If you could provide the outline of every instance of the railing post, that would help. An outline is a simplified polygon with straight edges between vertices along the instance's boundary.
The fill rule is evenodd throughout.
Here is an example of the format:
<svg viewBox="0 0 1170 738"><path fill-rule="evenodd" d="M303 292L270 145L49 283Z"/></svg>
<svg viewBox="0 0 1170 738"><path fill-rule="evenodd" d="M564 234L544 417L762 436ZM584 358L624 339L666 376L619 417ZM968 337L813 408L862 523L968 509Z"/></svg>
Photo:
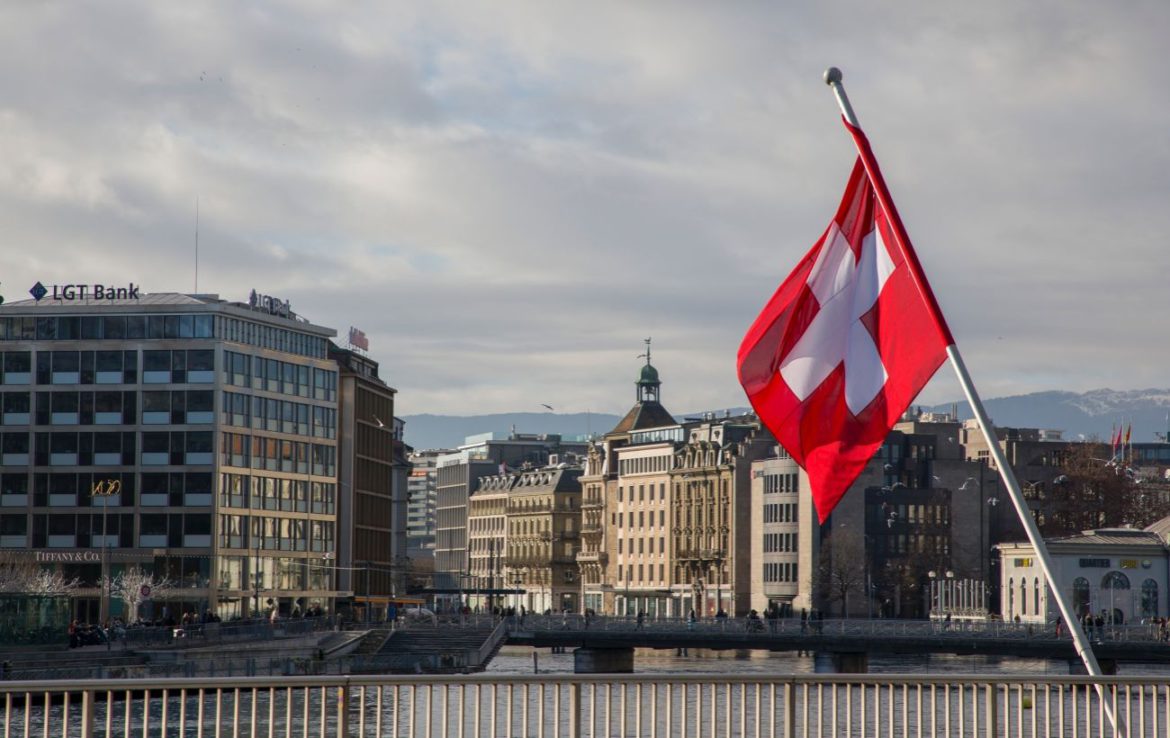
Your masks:
<svg viewBox="0 0 1170 738"><path fill-rule="evenodd" d="M998 734L998 685L993 683L986 685L985 700L985 735L989 738L995 738Z"/></svg>
<svg viewBox="0 0 1170 738"><path fill-rule="evenodd" d="M796 728L795 724L796 706L796 684L790 681L783 684L783 730L782 734L783 738L796 738Z"/></svg>
<svg viewBox="0 0 1170 738"><path fill-rule="evenodd" d="M82 694L82 700L80 720L80 738L92 738L93 734L94 710L94 692L91 690L85 690ZM27 714L24 719L28 720Z"/></svg>
<svg viewBox="0 0 1170 738"><path fill-rule="evenodd" d="M349 713L348 709L349 695L349 684L347 680L346 682L338 686L337 697L337 730L335 734L339 738L348 738L349 734Z"/></svg>
<svg viewBox="0 0 1170 738"><path fill-rule="evenodd" d="M581 727L581 684L577 681L571 681L569 684L569 711L568 724L569 738L580 738L583 734Z"/></svg>

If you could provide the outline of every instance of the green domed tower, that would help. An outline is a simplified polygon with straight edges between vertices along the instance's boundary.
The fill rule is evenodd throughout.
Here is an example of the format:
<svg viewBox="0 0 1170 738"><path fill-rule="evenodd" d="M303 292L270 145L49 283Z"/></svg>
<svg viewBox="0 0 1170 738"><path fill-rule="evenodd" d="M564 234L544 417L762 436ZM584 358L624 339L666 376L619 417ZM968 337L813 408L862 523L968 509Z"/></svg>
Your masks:
<svg viewBox="0 0 1170 738"><path fill-rule="evenodd" d="M639 402L659 402L661 382L657 371L651 364L651 339L645 339L646 349L645 355L646 363L642 368L636 384L637 391L635 399Z"/></svg>

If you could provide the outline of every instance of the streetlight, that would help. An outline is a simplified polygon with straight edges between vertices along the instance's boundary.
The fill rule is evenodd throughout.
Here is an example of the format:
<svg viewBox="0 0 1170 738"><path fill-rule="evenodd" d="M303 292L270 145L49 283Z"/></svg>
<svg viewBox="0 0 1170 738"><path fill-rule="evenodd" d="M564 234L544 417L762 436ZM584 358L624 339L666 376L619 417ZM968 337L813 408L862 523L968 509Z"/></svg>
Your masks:
<svg viewBox="0 0 1170 738"><path fill-rule="evenodd" d="M120 479L107 479L96 481L91 490L91 498L102 498L102 550L101 573L101 591L99 601L99 622L104 626L108 616L108 604L109 580L107 523L108 509L110 498L116 495L120 495L122 484ZM107 644L109 647L109 641L107 637Z"/></svg>

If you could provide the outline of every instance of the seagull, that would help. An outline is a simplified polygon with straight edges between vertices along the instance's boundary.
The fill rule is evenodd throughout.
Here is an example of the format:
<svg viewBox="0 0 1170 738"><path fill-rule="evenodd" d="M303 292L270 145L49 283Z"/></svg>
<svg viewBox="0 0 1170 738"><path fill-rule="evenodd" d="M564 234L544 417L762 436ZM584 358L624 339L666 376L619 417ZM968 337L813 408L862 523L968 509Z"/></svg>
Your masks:
<svg viewBox="0 0 1170 738"><path fill-rule="evenodd" d="M974 477L967 477L958 489L961 491L965 490L967 487L969 482L974 481Z"/></svg>
<svg viewBox="0 0 1170 738"><path fill-rule="evenodd" d="M385 424L376 415L372 415L372 417L375 422L379 428L384 428Z"/></svg>
<svg viewBox="0 0 1170 738"><path fill-rule="evenodd" d="M540 404L545 408L547 408L550 412L555 411L553 407L547 404L543 403Z"/></svg>

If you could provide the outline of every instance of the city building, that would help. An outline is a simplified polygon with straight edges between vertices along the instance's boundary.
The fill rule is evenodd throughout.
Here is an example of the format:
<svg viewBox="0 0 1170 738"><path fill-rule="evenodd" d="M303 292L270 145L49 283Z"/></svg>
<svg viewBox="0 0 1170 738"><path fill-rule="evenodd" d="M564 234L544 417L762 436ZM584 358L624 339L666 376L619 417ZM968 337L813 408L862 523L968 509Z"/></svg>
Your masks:
<svg viewBox="0 0 1170 738"><path fill-rule="evenodd" d="M141 294L137 286L98 292L37 284L34 299L0 305L0 548L22 549L37 560L85 583L75 600L76 617L94 622L110 614L133 618L214 610L225 618L254 611L290 614L296 609L331 608L337 591L330 576L321 576L338 542L338 367L328 354L333 329L315 325L294 314L287 302L254 293L247 302L230 302L213 295ZM142 613L126 612L99 583L136 567L175 584L167 600L146 603Z"/></svg>
<svg viewBox="0 0 1170 738"><path fill-rule="evenodd" d="M610 432L604 435L599 448L592 448L582 484L586 487L588 531L580 556L583 599L594 612L609 614L666 613L670 594L670 578L673 574L667 550L669 535L667 491L674 450L685 439L682 427L661 404L661 383L657 369L651 364L650 342L647 338L644 364L635 383L635 404Z"/></svg>
<svg viewBox="0 0 1170 738"><path fill-rule="evenodd" d="M782 447L777 447L775 455L752 462L750 555L751 567L751 608L761 612L772 610L784 616L814 607L811 597L814 555L818 548L820 528L809 489L807 475Z"/></svg>
<svg viewBox="0 0 1170 738"><path fill-rule="evenodd" d="M562 462L545 468L519 472L507 484L506 580L527 612L580 612L580 595L577 556L581 543L581 469Z"/></svg>
<svg viewBox="0 0 1170 738"><path fill-rule="evenodd" d="M713 616L721 612L733 617L746 615L752 607L752 517L761 512L753 507L752 480L753 463L775 453L776 441L754 415L717 418L710 414L702 420L685 426L685 441L675 452L670 477L673 494L669 502L674 573L673 581L667 585L671 597L681 605L676 611L679 615L694 610L698 616ZM788 575L794 581L799 571L790 570Z"/></svg>
<svg viewBox="0 0 1170 738"><path fill-rule="evenodd" d="M1167 524L1163 521L1147 530L1125 529L1101 529L1044 540L1054 567L1053 574L1063 597L1067 597L1078 618L1090 614L1110 624L1136 623L1167 615L1166 590L1170 568L1165 539L1156 530L1166 531ZM1027 542L1002 543L995 547L1001 561L999 587L1002 618L1028 623L1045 624L1054 622L1061 614L1048 586L1034 548Z"/></svg>
<svg viewBox="0 0 1170 738"><path fill-rule="evenodd" d="M939 579L951 582L945 586L986 593L991 578L988 556L998 516L1009 512L1010 504L1001 505L994 473L977 450L962 444L964 426L951 415L909 412L895 427L820 530L819 538L801 541L803 559L806 544L814 565L809 602L822 611L861 617L926 617L931 614L931 593Z"/></svg>
<svg viewBox="0 0 1170 738"><path fill-rule="evenodd" d="M413 450L409 457L411 468L408 484L407 547L411 559L424 555L433 558L433 551L435 543L435 522L437 469L436 462L438 457L452 453L450 449Z"/></svg>
<svg viewBox="0 0 1170 738"><path fill-rule="evenodd" d="M519 478L518 474L506 472L492 476L482 477L478 480L478 487L469 499L468 518L468 546L469 576L462 584L466 590L465 601L475 610L491 611L495 607L507 607L501 600L501 592L504 588L505 576L505 562L508 544L507 509L511 490Z"/></svg>
<svg viewBox="0 0 1170 738"><path fill-rule="evenodd" d="M378 362L353 350L331 347L330 356L339 366L338 418L339 440L338 478L338 525L343 534L338 537L336 552L337 589L350 593L351 615L364 620L383 619L391 599L404 594L408 563L406 545L407 508L406 504L408 464L402 439L402 423L394 415L395 391L378 376ZM332 555L323 554L322 566L310 569L310 575L325 574Z"/></svg>
<svg viewBox="0 0 1170 738"><path fill-rule="evenodd" d="M519 468L541 468L569 453L584 454L587 446L586 442L565 441L558 435L520 434L513 432L503 437L488 433L470 437L452 453L436 457L436 522L433 583L429 593L435 596L436 607L447 608L459 606L463 592L462 580L469 575L467 542L468 522L468 501L480 478Z"/></svg>
<svg viewBox="0 0 1170 738"><path fill-rule="evenodd" d="M581 507L582 511L581 548L577 555L580 574L582 607L584 612L594 614L607 613L606 600L613 601L613 589L609 572L609 557L607 540L606 499L607 477L604 446L592 442L583 461L583 472L579 480L582 490Z"/></svg>
<svg viewBox="0 0 1170 738"><path fill-rule="evenodd" d="M583 540L578 558L583 606L597 613L682 617L694 610L697 615L713 616L722 609L731 615L748 613L751 600L752 462L769 454L776 444L754 416L688 418L681 424L662 406L660 374L650 362L650 346L647 340L645 363L636 382L636 403L600 443L590 449L583 476Z"/></svg>

